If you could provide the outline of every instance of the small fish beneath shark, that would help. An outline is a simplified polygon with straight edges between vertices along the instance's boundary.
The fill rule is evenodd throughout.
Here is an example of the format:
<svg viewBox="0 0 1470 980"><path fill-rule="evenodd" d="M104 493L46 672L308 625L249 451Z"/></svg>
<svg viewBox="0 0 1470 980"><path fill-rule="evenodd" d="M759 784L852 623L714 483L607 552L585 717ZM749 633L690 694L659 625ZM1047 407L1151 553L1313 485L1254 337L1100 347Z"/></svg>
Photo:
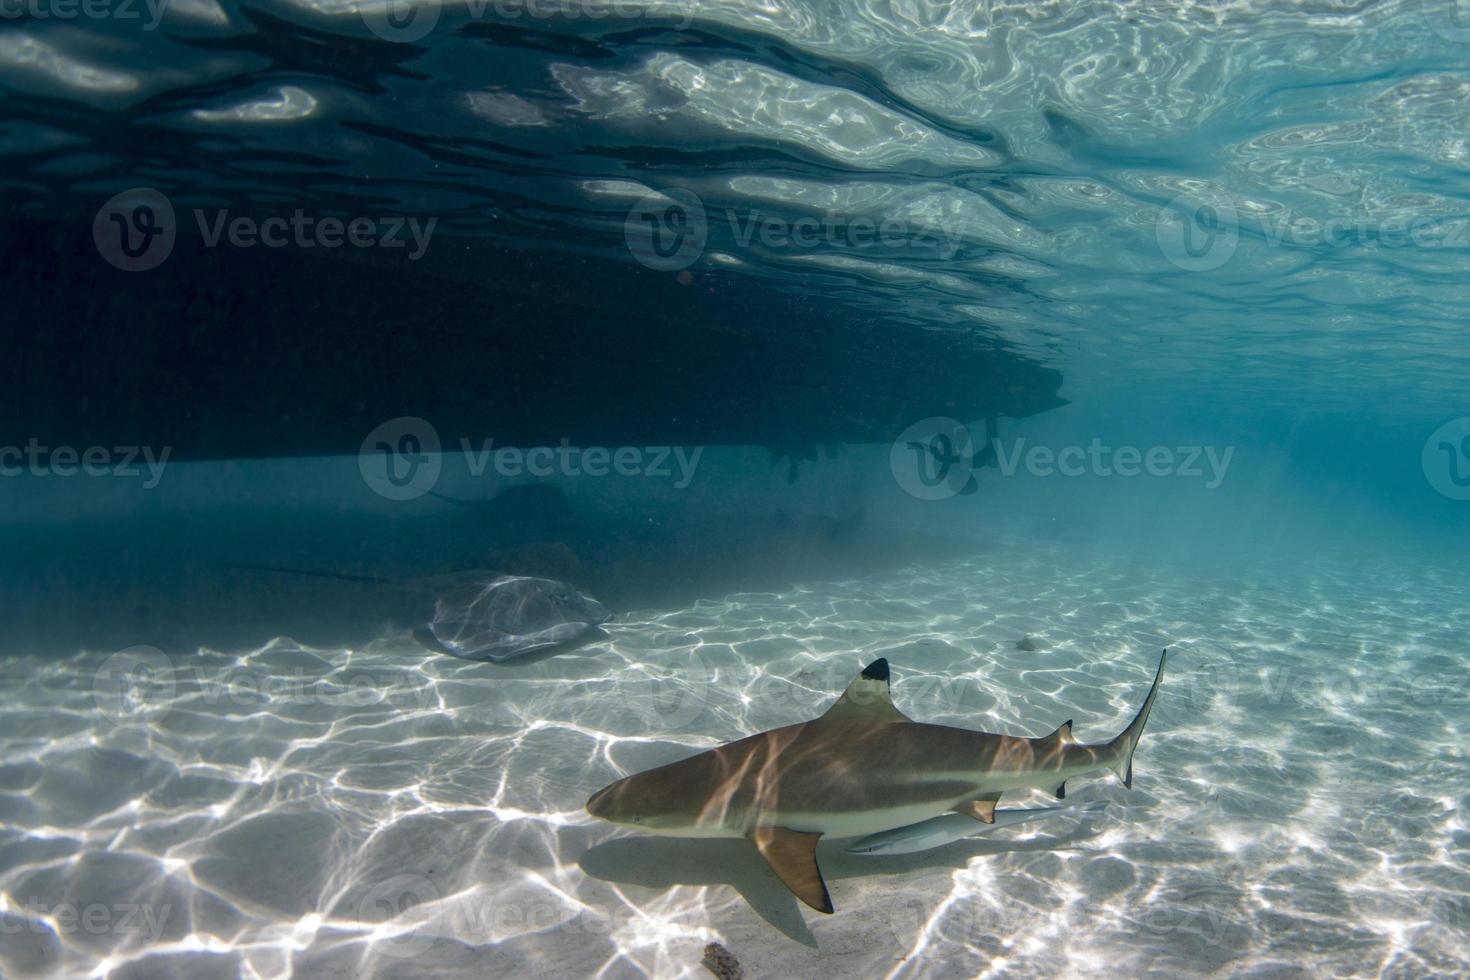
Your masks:
<svg viewBox="0 0 1470 980"><path fill-rule="evenodd" d="M614 824L666 836L700 838L748 838L794 896L821 913L835 909L815 858L820 837L858 837L906 828L921 841L937 831L914 827L949 812L989 825L996 823L996 803L1006 791L1039 788L1063 797L1068 779L1109 770L1131 789L1133 756L1157 695L1167 658L1165 649L1150 689L1133 721L1116 737L1104 743L1080 744L1072 736L1070 719L1043 739L1011 736L915 722L892 705L889 666L884 658L869 664L821 718L744 737L684 760L622 778L594 794L586 803L589 814Z"/></svg>
<svg viewBox="0 0 1470 980"><path fill-rule="evenodd" d="M1095 812L1106 808L1106 801L1097 801L1077 807L1070 806L998 809L993 812L994 821L990 824L979 823L967 814L950 813L916 824L864 837L846 848L846 853L879 856L909 854L930 850L961 840L981 836L995 830L1074 812Z"/></svg>

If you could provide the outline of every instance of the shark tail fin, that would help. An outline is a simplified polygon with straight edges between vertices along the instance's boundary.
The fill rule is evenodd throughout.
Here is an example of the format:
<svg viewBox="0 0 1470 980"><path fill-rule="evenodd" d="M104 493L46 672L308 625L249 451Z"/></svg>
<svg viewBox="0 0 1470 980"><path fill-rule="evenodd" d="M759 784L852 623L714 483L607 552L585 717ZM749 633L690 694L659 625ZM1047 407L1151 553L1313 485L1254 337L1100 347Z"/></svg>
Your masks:
<svg viewBox="0 0 1470 980"><path fill-rule="evenodd" d="M1132 758L1138 742L1141 737L1159 689L1168 653L1166 648L1162 654L1157 672L1150 690L1132 723L1110 743L1109 749L1118 750L1117 763L1112 769L1126 787L1131 789L1132 781Z"/></svg>

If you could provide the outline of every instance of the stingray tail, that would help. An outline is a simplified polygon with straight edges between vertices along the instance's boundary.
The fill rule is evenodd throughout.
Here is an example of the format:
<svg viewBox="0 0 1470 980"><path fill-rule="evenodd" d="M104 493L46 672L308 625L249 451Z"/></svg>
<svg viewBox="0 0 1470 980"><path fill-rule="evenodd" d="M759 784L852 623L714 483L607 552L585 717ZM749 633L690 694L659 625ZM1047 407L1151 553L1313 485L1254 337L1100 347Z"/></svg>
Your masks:
<svg viewBox="0 0 1470 980"><path fill-rule="evenodd" d="M351 582L360 584L399 587L399 583L384 579L367 576L361 576L322 570L301 569L260 564L224 562L219 563L220 567L274 574L284 574Z"/></svg>

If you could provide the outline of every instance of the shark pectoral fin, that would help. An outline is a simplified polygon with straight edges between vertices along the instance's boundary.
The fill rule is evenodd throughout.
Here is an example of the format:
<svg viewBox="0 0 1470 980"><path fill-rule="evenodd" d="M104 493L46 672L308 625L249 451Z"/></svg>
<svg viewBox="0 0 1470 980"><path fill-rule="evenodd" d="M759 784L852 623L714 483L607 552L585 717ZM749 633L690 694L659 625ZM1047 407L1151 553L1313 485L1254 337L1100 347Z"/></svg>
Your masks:
<svg viewBox="0 0 1470 980"><path fill-rule="evenodd" d="M995 822L995 810L996 804L1001 797L1001 793L985 794L978 798L964 802L954 807L952 811L970 816L984 823L991 824Z"/></svg>
<svg viewBox="0 0 1470 980"><path fill-rule="evenodd" d="M799 832L780 827L764 827L752 830L748 835L770 867L797 898L819 912L830 914L835 911L816 860L815 849L821 834Z"/></svg>

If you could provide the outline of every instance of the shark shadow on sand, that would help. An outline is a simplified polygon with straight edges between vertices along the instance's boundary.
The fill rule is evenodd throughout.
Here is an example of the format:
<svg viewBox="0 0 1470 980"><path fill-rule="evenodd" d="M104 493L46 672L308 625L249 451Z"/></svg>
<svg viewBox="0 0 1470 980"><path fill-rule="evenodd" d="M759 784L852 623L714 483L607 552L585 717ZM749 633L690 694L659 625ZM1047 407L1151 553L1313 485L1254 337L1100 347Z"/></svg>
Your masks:
<svg viewBox="0 0 1470 980"><path fill-rule="evenodd" d="M612 838L588 850L579 860L580 867L588 876L614 884L662 892L677 886L715 888L711 901L719 901L718 886L730 886L761 918L795 941L814 948L817 944L795 896L769 868L753 860L749 843L731 839L687 839L678 841L640 836ZM911 872L926 869L963 870L973 859L1015 852L1052 851L1072 847L1095 836L1093 819L1101 814L1097 809L1079 808L1066 812L1078 817L1052 834L1042 838L1004 839L997 837L968 837L916 853L885 856L880 863L869 856L847 853L840 842L823 843L817 850L825 878L834 882L852 878L872 879L887 872Z"/></svg>

